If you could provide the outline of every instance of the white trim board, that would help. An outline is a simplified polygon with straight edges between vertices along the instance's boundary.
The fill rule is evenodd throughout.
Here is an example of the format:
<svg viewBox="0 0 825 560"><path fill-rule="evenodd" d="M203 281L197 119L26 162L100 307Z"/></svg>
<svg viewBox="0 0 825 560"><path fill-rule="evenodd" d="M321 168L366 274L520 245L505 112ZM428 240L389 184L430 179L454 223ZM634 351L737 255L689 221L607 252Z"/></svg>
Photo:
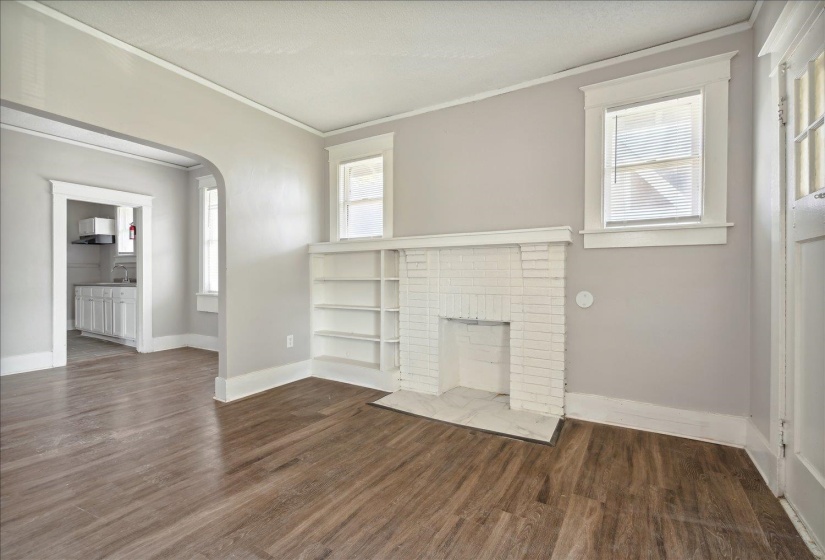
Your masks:
<svg viewBox="0 0 825 560"><path fill-rule="evenodd" d="M154 352L187 347L219 352L219 341L218 337L213 336L189 333L190 334L172 335L154 338Z"/></svg>
<svg viewBox="0 0 825 560"><path fill-rule="evenodd" d="M581 393L565 393L566 416L571 418L624 427L732 446L742 448L745 444L747 418L738 416L688 410L635 401Z"/></svg>
<svg viewBox="0 0 825 560"><path fill-rule="evenodd" d="M312 359L311 367L312 377L341 382L379 390L389 392L397 391L400 387L399 375L376 369L361 367L356 365Z"/></svg>
<svg viewBox="0 0 825 560"><path fill-rule="evenodd" d="M595 62L586 64L539 78L461 98L341 128L323 132L274 110L158 57L111 36L53 9L32 0L16 0L21 4L40 13L123 50L140 57L180 76L184 77L273 117L277 118L321 137L328 137L346 132L486 99L492 97L565 78L571 76L687 46L719 38L751 29L761 6L761 0L757 2L748 20L725 27Z"/></svg>
<svg viewBox="0 0 825 560"><path fill-rule="evenodd" d="M745 450L769 488L775 496L779 496L778 471L778 456L772 452L770 443L753 422L752 418L747 418L746 433Z"/></svg>
<svg viewBox="0 0 825 560"><path fill-rule="evenodd" d="M36 371L53 368L53 352L40 352L34 353L4 357L0 361L0 376Z"/></svg>
<svg viewBox="0 0 825 560"><path fill-rule="evenodd" d="M223 402L230 402L290 383L311 377L311 360L303 361L265 369L230 378L215 377L215 400Z"/></svg>
<svg viewBox="0 0 825 560"><path fill-rule="evenodd" d="M173 168L178 170L189 171L198 168L202 163L196 166L188 167L142 156L74 140L21 127L4 123L0 123L0 128L51 140L61 142L110 154L134 159L145 162Z"/></svg>
<svg viewBox="0 0 825 560"><path fill-rule="evenodd" d="M403 237L380 239L351 240L310 244L308 253L331 253L424 248L473 247L499 245L512 245L536 243L561 243L566 244L572 242L572 229L568 226L515 230Z"/></svg>

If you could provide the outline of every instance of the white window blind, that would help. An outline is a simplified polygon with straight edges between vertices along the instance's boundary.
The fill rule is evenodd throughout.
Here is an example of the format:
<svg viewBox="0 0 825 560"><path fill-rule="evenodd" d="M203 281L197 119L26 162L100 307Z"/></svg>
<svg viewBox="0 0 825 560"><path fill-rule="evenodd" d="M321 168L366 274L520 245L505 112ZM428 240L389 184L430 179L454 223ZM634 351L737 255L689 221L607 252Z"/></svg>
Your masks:
<svg viewBox="0 0 825 560"><path fill-rule="evenodd" d="M203 205L202 258L202 293L218 293L219 266L218 245L218 192L216 188L204 189L202 200Z"/></svg>
<svg viewBox="0 0 825 560"><path fill-rule="evenodd" d="M340 239L346 239L372 237L381 237L383 233L383 196L384 190L383 155L341 164L339 171L339 217Z"/></svg>
<svg viewBox="0 0 825 560"><path fill-rule="evenodd" d="M703 173L702 92L696 92L676 97L607 110L605 116L604 227L636 225L700 222L702 215Z"/></svg>
<svg viewBox="0 0 825 560"><path fill-rule="evenodd" d="M129 238L130 227L134 221L134 209L131 207L117 207L116 222L117 232L116 236L117 252L118 255L131 255L135 254L135 240Z"/></svg>

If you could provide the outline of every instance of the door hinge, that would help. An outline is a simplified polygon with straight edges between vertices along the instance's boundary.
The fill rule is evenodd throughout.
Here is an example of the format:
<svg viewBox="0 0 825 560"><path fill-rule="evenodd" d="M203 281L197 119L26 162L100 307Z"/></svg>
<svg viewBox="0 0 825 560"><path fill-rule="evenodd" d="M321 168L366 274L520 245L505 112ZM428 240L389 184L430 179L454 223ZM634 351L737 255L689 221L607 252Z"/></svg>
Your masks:
<svg viewBox="0 0 825 560"><path fill-rule="evenodd" d="M785 103L787 98L784 96L780 98L778 105L778 120L782 126L786 126L785 111Z"/></svg>
<svg viewBox="0 0 825 560"><path fill-rule="evenodd" d="M779 448L780 458L785 458L786 454L785 428L785 420L781 420L778 434L779 440Z"/></svg>

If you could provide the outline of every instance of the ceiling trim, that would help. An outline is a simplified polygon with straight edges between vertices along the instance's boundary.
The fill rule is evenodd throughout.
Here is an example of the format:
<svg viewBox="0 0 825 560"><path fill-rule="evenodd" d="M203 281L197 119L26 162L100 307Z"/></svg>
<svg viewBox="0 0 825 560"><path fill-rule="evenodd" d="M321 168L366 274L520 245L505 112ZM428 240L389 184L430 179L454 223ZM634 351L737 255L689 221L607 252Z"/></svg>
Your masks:
<svg viewBox="0 0 825 560"><path fill-rule="evenodd" d="M16 0L21 4L78 30L115 46L184 77L249 106L304 130L319 136L324 135L321 131L276 111L202 77L198 75L107 34L51 8L33 0Z"/></svg>
<svg viewBox="0 0 825 560"><path fill-rule="evenodd" d="M532 80L443 103L342 128L323 133L324 138L331 136L371 126L427 113L468 103L474 102L519 90L547 83L572 76L675 49L749 30L753 27L749 20L725 27L637 51L572 68Z"/></svg>
<svg viewBox="0 0 825 560"><path fill-rule="evenodd" d="M0 123L0 129L9 130L34 136L95 150L115 155L131 158L145 162L169 167L180 170L187 171L201 167L202 163L191 167L188 167L147 157L100 146L58 136L13 125L5 123Z"/></svg>
<svg viewBox="0 0 825 560"><path fill-rule="evenodd" d="M572 68L532 80L505 87L410 111L324 132L287 116L200 76L79 21L34 0L17 0L18 3L135 55L253 108L321 137L327 137L384 123L411 117L489 98L633 60L741 32L751 29L757 17L764 0L757 1L748 20L735 24L644 49Z"/></svg>

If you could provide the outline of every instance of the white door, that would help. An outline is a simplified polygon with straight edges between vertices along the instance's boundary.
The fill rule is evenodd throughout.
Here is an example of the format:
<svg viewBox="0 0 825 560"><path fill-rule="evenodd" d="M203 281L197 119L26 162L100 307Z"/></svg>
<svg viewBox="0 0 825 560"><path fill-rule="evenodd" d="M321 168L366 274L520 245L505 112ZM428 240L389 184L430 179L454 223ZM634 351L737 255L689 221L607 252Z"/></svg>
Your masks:
<svg viewBox="0 0 825 560"><path fill-rule="evenodd" d="M122 338L124 333L123 318L123 301L118 299L113 299L113 336Z"/></svg>
<svg viewBox="0 0 825 560"><path fill-rule="evenodd" d="M104 315L103 320L104 331L103 329L104 334L109 335L109 336L113 335L113 301L110 297L104 300L103 307Z"/></svg>
<svg viewBox="0 0 825 560"><path fill-rule="evenodd" d="M125 300L122 302L123 320L123 332L122 337L128 339L134 340L136 337L137 315L136 300Z"/></svg>
<svg viewBox="0 0 825 560"><path fill-rule="evenodd" d="M104 300L99 298L92 299L92 332L101 334L104 333Z"/></svg>
<svg viewBox="0 0 825 560"><path fill-rule="evenodd" d="M82 301L82 311L81 315L82 325L81 330L89 332L93 331L93 299L89 296L83 296Z"/></svg>
<svg viewBox="0 0 825 560"><path fill-rule="evenodd" d="M79 330L83 330L83 300L81 296L77 295L74 301L75 324L75 329Z"/></svg>
<svg viewBox="0 0 825 560"><path fill-rule="evenodd" d="M825 545L825 126L823 120L825 112L825 17L821 11L819 18L786 62L786 96L789 112L786 125L787 195L787 251L786 400L786 430L785 495L820 546Z"/></svg>

